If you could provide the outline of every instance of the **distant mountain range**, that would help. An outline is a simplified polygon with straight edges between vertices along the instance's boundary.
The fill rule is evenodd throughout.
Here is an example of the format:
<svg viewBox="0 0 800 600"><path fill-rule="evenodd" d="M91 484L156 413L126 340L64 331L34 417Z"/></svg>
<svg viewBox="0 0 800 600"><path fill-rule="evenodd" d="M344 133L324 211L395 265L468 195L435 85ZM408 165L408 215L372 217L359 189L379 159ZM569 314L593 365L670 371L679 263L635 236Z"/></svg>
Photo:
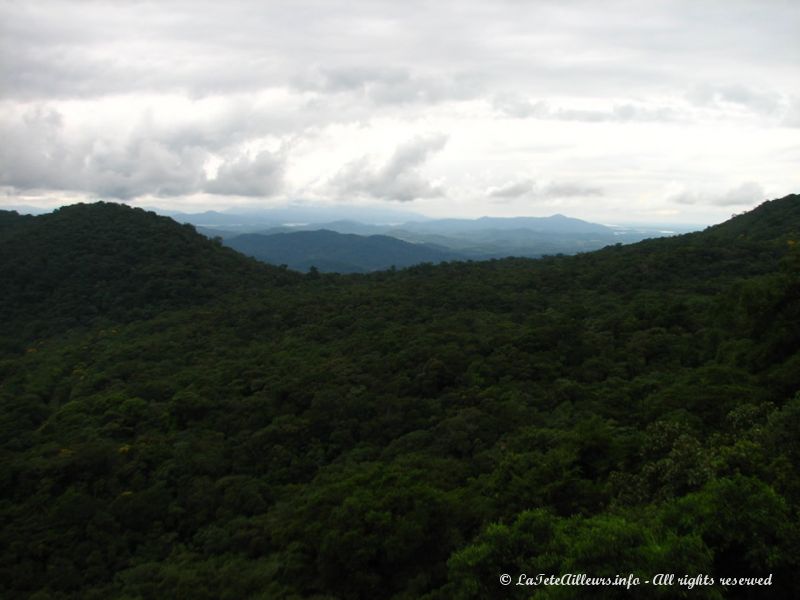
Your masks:
<svg viewBox="0 0 800 600"><path fill-rule="evenodd" d="M190 224L207 237L222 239L225 245L266 263L285 265L294 270L308 271L312 266L323 272L360 273L430 262L435 263L456 260L482 260L512 256L537 258L546 255L582 253L611 245L632 243L645 239L692 231L699 227L626 227L602 225L558 214L546 217L483 217L476 219L430 219L415 213L398 209L348 206L325 207L302 205L291 205L283 208L249 209L240 211L207 211L202 213L158 212L179 222Z"/></svg>
<svg viewBox="0 0 800 600"><path fill-rule="evenodd" d="M210 237L221 237L225 244L245 254L271 264L284 264L293 269L304 271L313 266L321 271L336 272L366 272L427 262L436 263L449 260L481 260L511 256L534 257L556 254L572 254L594 250L619 243L630 243L653 237L662 237L676 232L650 228L637 229L606 226L560 215L537 217L420 220L394 225L376 224L344 219L323 223L292 224L262 228L242 235L242 229L254 227L253 223L247 225L244 217L225 214L215 221L209 212L203 218L206 225L197 227L200 232ZM235 220L239 225L230 228L231 220Z"/></svg>
<svg viewBox="0 0 800 600"><path fill-rule="evenodd" d="M200 213L187 213L163 210L156 208L150 209L160 214L168 216L181 223L188 223L200 227L219 228L240 233L250 233L287 224L300 225L325 223L340 220L349 220L381 224L388 224L427 220L425 216L410 211L387 208L340 205L332 206L290 205L285 207L215 211L208 211Z"/></svg>
<svg viewBox="0 0 800 600"><path fill-rule="evenodd" d="M384 235L372 235L368 236L339 233L327 230L269 234L244 234L226 240L226 245L244 254L272 264L284 264L293 269L303 271L316 267L319 271L349 273L382 270L392 267L404 267L425 262L438 263L442 261L464 259L463 255L429 244L415 244Z"/></svg>

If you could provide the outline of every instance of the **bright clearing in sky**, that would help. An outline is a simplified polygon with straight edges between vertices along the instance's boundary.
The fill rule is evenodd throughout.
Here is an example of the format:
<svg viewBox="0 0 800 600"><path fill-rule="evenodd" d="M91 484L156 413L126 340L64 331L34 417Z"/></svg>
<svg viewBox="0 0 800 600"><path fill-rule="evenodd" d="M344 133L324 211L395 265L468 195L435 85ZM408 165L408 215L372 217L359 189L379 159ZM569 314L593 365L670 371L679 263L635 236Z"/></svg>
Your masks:
<svg viewBox="0 0 800 600"><path fill-rule="evenodd" d="M75 201L103 199L180 210L278 206L289 203L401 206L433 217L460 217L564 214L604 222L718 222L768 199L799 191L800 183L800 3L792 0L744 1L564 2L560 1L362 2L291 1L283 2L0 2L0 206L55 206Z"/></svg>

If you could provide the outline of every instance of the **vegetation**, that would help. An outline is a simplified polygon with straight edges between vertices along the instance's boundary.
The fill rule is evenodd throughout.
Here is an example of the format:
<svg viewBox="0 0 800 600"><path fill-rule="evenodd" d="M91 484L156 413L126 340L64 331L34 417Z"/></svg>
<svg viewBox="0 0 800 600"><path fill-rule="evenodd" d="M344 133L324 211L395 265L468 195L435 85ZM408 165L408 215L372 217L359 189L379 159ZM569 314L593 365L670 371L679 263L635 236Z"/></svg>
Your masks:
<svg viewBox="0 0 800 600"><path fill-rule="evenodd" d="M77 205L35 219L0 213L0 382L0 594L7 598L440 598L735 598L800 596L800 249L800 196L787 196L705 232L620 246L578 256L448 263L361 275L300 274L259 264L162 217L115 205ZM715 576L715 586L595 588L501 586L501 573L649 577L657 573ZM723 587L718 578L771 575L771 587Z"/></svg>
<svg viewBox="0 0 800 600"><path fill-rule="evenodd" d="M256 233L239 235L226 240L227 245L248 256L276 265L284 264L294 270L309 271L313 267L322 272L357 273L388 269L392 267L404 267L425 262L436 263L462 257L443 247L421 243L411 243L384 235L365 236L352 234L343 234L327 230L315 230L265 235Z"/></svg>

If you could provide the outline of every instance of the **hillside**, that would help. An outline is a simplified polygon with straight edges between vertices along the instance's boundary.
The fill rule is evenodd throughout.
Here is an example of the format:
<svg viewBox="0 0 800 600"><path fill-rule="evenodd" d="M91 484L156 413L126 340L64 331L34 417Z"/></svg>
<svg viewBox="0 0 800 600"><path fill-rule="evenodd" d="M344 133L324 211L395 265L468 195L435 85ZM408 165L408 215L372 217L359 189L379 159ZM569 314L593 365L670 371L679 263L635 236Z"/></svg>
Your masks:
<svg viewBox="0 0 800 600"><path fill-rule="evenodd" d="M714 585L617 588L541 588L537 597L646 598L790 598L800 596L800 251L792 236L800 226L797 197L791 195L705 231L573 256L429 264L371 274L302 276L260 265L155 215L111 205L71 208L18 229L0 257L5 292L47 309L40 313L7 305L3 332L36 329L43 335L0 359L0 595L7 597L66 598L417 598L432 600L532 597L530 587L499 584L498 575L583 573L595 577L707 574ZM140 295L150 276L164 287L175 273L203 296ZM723 586L720 577L772 577L770 586ZM66 322L64 315L83 305L96 307L91 318ZM37 295L53 286L70 304ZM93 265L132 263L123 271ZM135 308L117 309L119 293ZM60 268L36 267L49 256ZM102 244L86 235L100 228Z"/></svg>
<svg viewBox="0 0 800 600"><path fill-rule="evenodd" d="M426 244L412 244L392 237L381 235L366 236L351 234L342 234L325 230L267 234L244 234L225 240L226 245L244 254L274 265L286 264L289 268L301 271L308 271L312 266L323 272L355 273L383 270L393 267L400 268L425 262L435 263L462 258L460 255L442 248Z"/></svg>
<svg viewBox="0 0 800 600"><path fill-rule="evenodd" d="M7 345L104 319L125 321L153 316L166 309L196 305L219 297L222 291L233 286L261 286L266 283L292 280L291 274L243 259L231 250L210 243L190 226L181 226L170 219L121 205L98 203L89 205L78 204L36 217L24 217L0 210L0 279L2 286L0 297L0 320L4 323L3 344Z"/></svg>
<svg viewBox="0 0 800 600"><path fill-rule="evenodd" d="M714 227L709 228L705 235L719 239L745 239L762 241L773 240L800 240L800 195L794 194L784 198L765 202L750 212L740 215Z"/></svg>
<svg viewBox="0 0 800 600"><path fill-rule="evenodd" d="M0 238L10 235L13 231L17 230L32 222L33 217L28 215L21 215L14 211L0 210Z"/></svg>

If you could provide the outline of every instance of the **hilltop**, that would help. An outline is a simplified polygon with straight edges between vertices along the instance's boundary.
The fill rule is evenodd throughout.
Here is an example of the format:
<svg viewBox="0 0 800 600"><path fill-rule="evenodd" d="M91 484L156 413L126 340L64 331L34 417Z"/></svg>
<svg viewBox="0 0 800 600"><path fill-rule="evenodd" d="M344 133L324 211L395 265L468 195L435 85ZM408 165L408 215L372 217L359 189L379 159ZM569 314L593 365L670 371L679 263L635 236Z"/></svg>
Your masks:
<svg viewBox="0 0 800 600"><path fill-rule="evenodd" d="M180 225L171 219L118 204L96 203L73 205L36 217L18 215L14 212L0 211L0 279L3 283L0 298L0 319L19 338L28 338L91 323L96 319L128 320L151 317L167 309L196 305L217 298L229 287L249 287L292 280L292 274L248 260L231 250L210 242L190 226Z"/></svg>

